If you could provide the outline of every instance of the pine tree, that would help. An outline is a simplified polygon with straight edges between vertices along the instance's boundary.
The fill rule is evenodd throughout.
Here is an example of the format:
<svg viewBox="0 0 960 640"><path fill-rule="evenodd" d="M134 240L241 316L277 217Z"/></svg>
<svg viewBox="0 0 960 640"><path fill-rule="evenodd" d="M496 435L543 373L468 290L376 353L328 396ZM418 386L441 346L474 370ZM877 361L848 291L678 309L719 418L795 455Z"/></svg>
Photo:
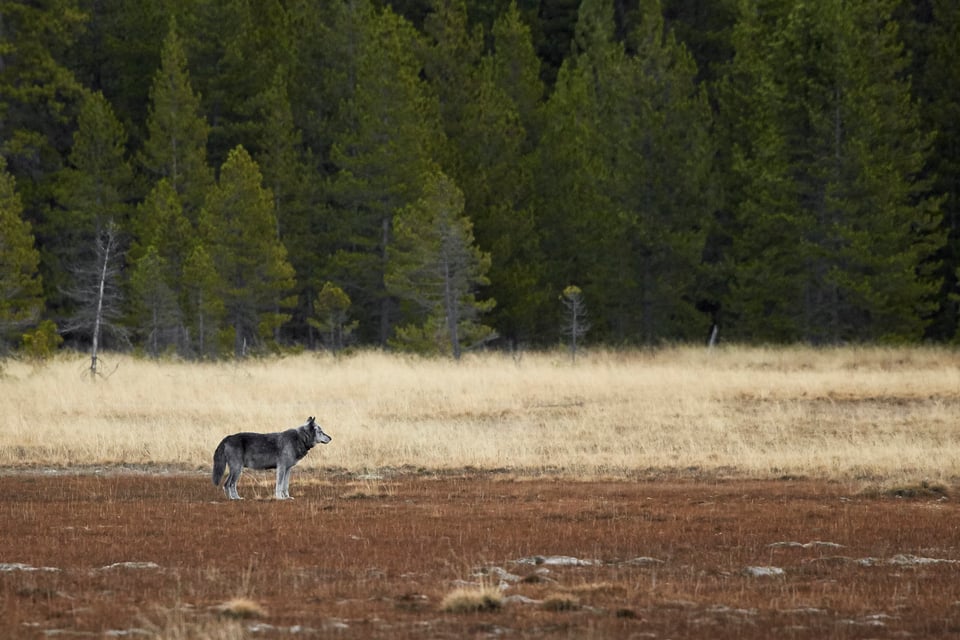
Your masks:
<svg viewBox="0 0 960 640"><path fill-rule="evenodd" d="M278 238L275 209L272 194L262 186L262 176L258 166L242 146L231 151L221 169L218 183L209 193L201 215L200 238L214 265L222 286L219 293L233 337L235 355L242 355L256 347L272 344L279 329L290 317L285 311L295 303L288 296L294 285L294 272L287 259L286 250Z"/></svg>
<svg viewBox="0 0 960 640"><path fill-rule="evenodd" d="M432 0L432 11L425 19L423 29L427 39L423 69L427 82L438 99L441 120L448 145L440 160L446 171L455 176L461 175L460 165L463 155L459 145L462 138L462 129L469 121L467 110L477 97L479 80L477 72L483 47L483 35L480 29L470 29L464 0Z"/></svg>
<svg viewBox="0 0 960 640"><path fill-rule="evenodd" d="M695 85L696 70L690 57L665 28L658 10L651 8L631 38L632 56L614 37L613 7L608 0L589 0L582 5L575 38L576 54L564 64L547 107L548 121L540 147L540 213L545 231L543 241L552 286L558 294L569 281L588 283L596 333L606 339L647 343L688 338L706 333L709 323L696 309L705 226L711 211L711 166L713 150L709 139L710 113L705 96Z"/></svg>
<svg viewBox="0 0 960 640"><path fill-rule="evenodd" d="M169 270L166 262L152 244L135 263L130 280L130 285L133 308L132 319L136 328L142 335L147 353L156 358L163 350L179 342L181 322L179 305L175 293L167 283Z"/></svg>
<svg viewBox="0 0 960 640"><path fill-rule="evenodd" d="M465 195L465 212L472 221L478 246L492 257L489 292L500 302L488 318L497 331L512 341L530 340L539 334L549 300L541 284L543 276L542 257L533 209L533 181L532 158L535 135L540 135L539 111L543 90L539 77L539 63L534 53L529 30L520 20L515 4L511 3L507 13L494 24L493 52L483 57L475 71L474 96L463 108L456 138L449 139L457 157L448 171Z"/></svg>
<svg viewBox="0 0 960 640"><path fill-rule="evenodd" d="M149 176L155 180L168 179L180 198L187 216L194 223L207 189L214 179L206 160L206 147L209 129L200 109L200 99L191 88L186 56L175 20L171 20L169 31L163 45L160 68L156 72L150 94L150 103L147 121L147 137L139 160Z"/></svg>
<svg viewBox="0 0 960 640"><path fill-rule="evenodd" d="M960 299L957 295L960 281L960 143L960 78L953 68L960 55L960 5L950 0L934 0L929 3L907 5L919 14L908 42L913 65L910 72L914 81L914 92L919 101L924 130L937 132L932 151L928 158L927 174L932 178L931 191L944 195L942 228L947 235L947 241L935 259L942 264L937 273L944 278L940 294L940 308L935 321L927 330L928 338L960 340Z"/></svg>
<svg viewBox="0 0 960 640"><path fill-rule="evenodd" d="M183 308L185 304L184 264L196 241L196 231L184 215L179 198L170 182L164 178L157 183L142 203L136 207L131 223L133 241L127 255L128 263L136 270L146 254L151 252L156 255L142 266L149 269L152 277L157 278L158 282L143 282L148 286L160 288L171 293L176 309L160 314L165 319L176 319L182 323L184 317ZM190 349L187 343L185 328L182 324L175 329L165 330L154 337L177 345L183 353L188 353ZM135 310L134 323L142 326L144 314ZM134 300L141 296L134 292Z"/></svg>
<svg viewBox="0 0 960 640"><path fill-rule="evenodd" d="M420 197L422 177L433 169L435 155L442 137L436 101L431 99L419 75L420 65L414 55L419 43L418 35L406 21L386 9L371 18L358 45L355 90L341 111L349 120L336 138L330 155L338 171L330 185L329 194L333 202L331 230L338 243L330 269L331 276L341 283L368 322L361 324L361 330L374 331L365 337L385 345L395 319L392 302L383 283L394 213Z"/></svg>
<svg viewBox="0 0 960 640"><path fill-rule="evenodd" d="M352 304L348 295L339 287L328 281L326 281L312 304L315 316L307 321L321 333L322 339L327 348L334 353L341 351L349 342L352 334L358 325L358 321L349 322L349 310Z"/></svg>
<svg viewBox="0 0 960 640"><path fill-rule="evenodd" d="M307 337L309 331L310 303L315 296L325 275L325 261L319 258L328 240L324 237L323 217L318 213L316 204L321 198L317 175L319 168L314 166L311 156L305 152L301 130L296 126L289 98L285 70L277 68L271 85L254 101L259 123L256 134L257 151L254 155L263 173L265 186L271 190L274 199L278 235L287 250L290 261L297 275L296 293L298 297L298 304L292 323L298 337Z"/></svg>
<svg viewBox="0 0 960 640"><path fill-rule="evenodd" d="M475 247L470 220L463 215L463 194L448 177L440 172L424 176L424 194L417 202L402 209L398 214L394 224L395 239L388 252L389 259L386 283L389 290L400 298L411 302L421 310L420 320L397 328L396 345L421 351L449 353L458 360L463 351L483 343L496 336L491 329L477 322L480 314L493 308L495 302L491 299L481 302L476 299L477 287L488 284L486 274L490 266L490 257Z"/></svg>
<svg viewBox="0 0 960 640"><path fill-rule="evenodd" d="M753 99L733 99L726 110L741 145L734 159L740 196L730 252L734 299L730 304L746 327L757 327L753 339L803 339L815 342L919 339L934 308L938 282L930 271L930 260L944 240L937 232L937 201L928 197L928 186L919 179L932 139L921 130L917 107L904 74L906 61L892 16L893 2L863 4L832 2L778 6L774 23L744 28L734 65L735 82L746 81L739 94ZM755 24L753 3L743 2L743 23ZM758 54L753 33L765 34L763 55Z"/></svg>
<svg viewBox="0 0 960 640"><path fill-rule="evenodd" d="M197 242L186 259L183 270L183 283L185 302L183 309L188 344L190 348L190 353L202 359L214 358L233 349L235 340L231 339L230 332L222 327L226 312L222 292L224 287L212 258L201 242Z"/></svg>
<svg viewBox="0 0 960 640"><path fill-rule="evenodd" d="M515 0L511 0L509 5L493 24L492 32L494 47L490 56L493 66L493 78L499 88L511 98L525 135L522 153L528 157L535 148L543 127L543 113L544 85L540 78L540 61L536 55L531 30L522 19Z"/></svg>
<svg viewBox="0 0 960 640"><path fill-rule="evenodd" d="M36 323L43 308L42 285L38 271L39 265L39 254L34 245L34 239L30 226L22 217L23 209L19 196L15 189L15 180L6 170L5 160L0 155L0 352L4 351L11 341L30 325Z"/></svg>
<svg viewBox="0 0 960 640"><path fill-rule="evenodd" d="M705 336L710 324L695 308L701 293L697 284L704 278L700 268L705 240L705 228L715 206L712 171L715 147L710 136L711 112L704 92L696 83L697 70L692 57L665 26L658 4L651 3L641 12L637 26L628 36L628 47L634 52L612 63L601 103L603 148L609 155L609 184L603 187L610 193L619 222L626 224L627 234L623 241L630 246L628 259L606 272L613 282L620 282L608 299L615 301L610 313L616 333L627 339L650 344L663 340L688 340ZM624 264L630 265L625 278L622 270Z"/></svg>
<svg viewBox="0 0 960 640"><path fill-rule="evenodd" d="M565 311L562 327L562 332L570 341L571 360L575 362L578 350L579 342L589 330L590 324L587 318L588 313L581 289L573 284L563 290L560 299Z"/></svg>
<svg viewBox="0 0 960 640"><path fill-rule="evenodd" d="M725 188L729 218L723 226L726 247L722 268L728 288L721 296L722 311L719 320L728 339L748 342L797 340L801 334L800 312L806 259L809 250L806 233L813 222L801 206L791 166L784 110L789 102L788 87L776 77L782 60L771 54L777 26L775 16L761 22L760 15L780 15L782 7L763 12L754 10L752 1L742 3L742 14L733 32L732 41L736 54L718 90L724 140L719 149L730 151L721 161L727 167Z"/></svg>
<svg viewBox="0 0 960 640"><path fill-rule="evenodd" d="M77 0L46 0L39 2L3 0L0 4L0 153L6 160L7 171L16 178L26 219L37 222L51 199L56 177L70 148L72 131L79 106L84 101L84 90L68 66L86 18ZM52 278L45 278L44 285L49 290L57 290ZM47 238L39 224L35 230L41 243ZM41 249L43 263L49 255Z"/></svg>

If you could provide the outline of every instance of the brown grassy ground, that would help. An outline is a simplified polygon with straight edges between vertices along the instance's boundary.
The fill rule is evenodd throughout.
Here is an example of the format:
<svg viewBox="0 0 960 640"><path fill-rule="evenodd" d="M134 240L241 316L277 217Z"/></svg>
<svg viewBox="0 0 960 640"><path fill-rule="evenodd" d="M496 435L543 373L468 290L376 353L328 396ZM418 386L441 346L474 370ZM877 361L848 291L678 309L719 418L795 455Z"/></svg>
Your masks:
<svg viewBox="0 0 960 640"><path fill-rule="evenodd" d="M503 473L450 473L362 479L355 475L324 476L321 469L294 470L291 502L271 501L272 473L246 473L240 484L244 502L228 503L204 475L24 473L0 475L0 615L3 637L43 637L274 638L325 637L352 638L771 638L916 638L960 636L960 506L939 487L913 487L909 499L884 492L867 494L852 484L799 479L755 481L673 477L572 482L548 477L518 479ZM501 601L468 613L445 612L443 599L457 589L503 587Z"/></svg>

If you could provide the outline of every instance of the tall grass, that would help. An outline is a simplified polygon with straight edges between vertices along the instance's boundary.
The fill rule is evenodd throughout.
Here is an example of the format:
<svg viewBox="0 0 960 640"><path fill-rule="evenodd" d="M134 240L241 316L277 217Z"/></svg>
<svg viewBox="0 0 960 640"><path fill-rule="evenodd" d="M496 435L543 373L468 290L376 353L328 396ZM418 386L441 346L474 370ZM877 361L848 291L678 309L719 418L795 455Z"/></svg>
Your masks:
<svg viewBox="0 0 960 640"><path fill-rule="evenodd" d="M0 466L155 465L207 469L213 448L224 435L238 431L274 431L296 426L314 414L334 441L317 449L301 463L304 467L337 467L359 472L402 466L431 469L471 467L535 472L548 469L581 476L621 475L664 469L689 469L742 475L949 479L960 475L960 354L948 349L851 348L822 350L806 348L672 348L648 351L584 353L574 365L563 353L532 353L516 358L500 354L474 354L459 362L366 352L340 358L313 354L221 364L147 361L123 355L107 355L108 376L91 383L82 356L64 355L39 369L13 360L4 363L0 390Z"/></svg>

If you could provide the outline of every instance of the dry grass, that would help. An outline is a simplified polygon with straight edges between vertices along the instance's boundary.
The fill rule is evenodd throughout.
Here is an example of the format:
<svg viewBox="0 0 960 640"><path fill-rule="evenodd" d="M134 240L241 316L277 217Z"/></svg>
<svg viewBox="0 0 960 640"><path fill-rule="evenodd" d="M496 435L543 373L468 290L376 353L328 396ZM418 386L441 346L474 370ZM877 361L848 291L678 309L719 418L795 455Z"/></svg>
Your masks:
<svg viewBox="0 0 960 640"><path fill-rule="evenodd" d="M526 354L518 360L501 354L476 354L459 363L366 352L338 359L312 354L226 364L155 362L107 354L109 376L91 384L81 355L64 355L40 370L14 361L4 363L0 386L0 466L156 465L192 469L207 469L213 448L225 434L243 430L273 431L299 425L308 415L316 415L334 441L303 460L302 468L333 467L373 476L391 467L437 470L462 468L505 469L524 474L548 471L583 477L617 477L656 470L683 470L730 475L883 479L892 483L945 482L960 475L960 439L954 426L960 405L960 353L941 348L751 349L669 348L664 350L587 354L572 365L564 353Z"/></svg>
<svg viewBox="0 0 960 640"><path fill-rule="evenodd" d="M494 611L502 607L502 594L496 588L487 586L478 587L462 587L450 592L443 598L440 607L443 612L450 613L470 613L486 611Z"/></svg>
<svg viewBox="0 0 960 640"><path fill-rule="evenodd" d="M267 617L267 613L259 603L248 598L234 598L218 605L213 608L218 614L226 618L237 619L241 620L263 618Z"/></svg>

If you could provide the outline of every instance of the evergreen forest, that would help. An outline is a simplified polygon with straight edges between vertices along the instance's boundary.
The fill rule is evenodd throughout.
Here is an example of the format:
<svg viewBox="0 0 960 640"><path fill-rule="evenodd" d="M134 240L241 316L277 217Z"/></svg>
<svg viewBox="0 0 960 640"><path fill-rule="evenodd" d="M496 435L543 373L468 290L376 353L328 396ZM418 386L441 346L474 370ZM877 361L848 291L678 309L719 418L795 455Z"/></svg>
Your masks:
<svg viewBox="0 0 960 640"><path fill-rule="evenodd" d="M773 344L916 343L957 341L960 289L960 4L950 0L84 0L0 0L0 350L44 354L64 346L213 359L304 348L337 350L353 345L459 356L474 348L550 347L571 338L613 347L706 341L713 332L726 342Z"/></svg>

